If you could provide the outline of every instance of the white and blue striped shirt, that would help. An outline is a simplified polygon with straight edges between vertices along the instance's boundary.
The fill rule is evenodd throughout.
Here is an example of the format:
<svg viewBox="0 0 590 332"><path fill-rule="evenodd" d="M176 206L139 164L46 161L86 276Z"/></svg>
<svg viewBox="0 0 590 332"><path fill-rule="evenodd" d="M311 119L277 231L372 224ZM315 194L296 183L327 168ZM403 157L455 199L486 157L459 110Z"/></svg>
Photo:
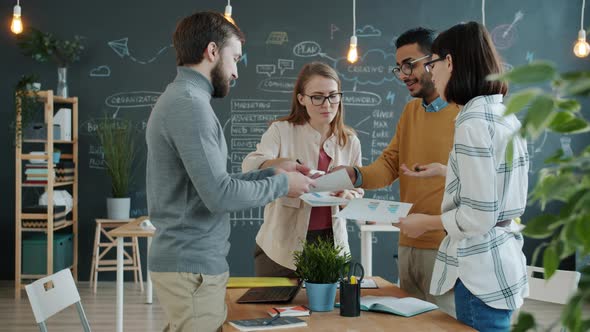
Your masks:
<svg viewBox="0 0 590 332"><path fill-rule="evenodd" d="M528 184L528 168L529 164L526 141L516 134L522 125L514 115L503 116L505 109L502 94L475 97L468 102L457 116L453 149L449 156L441 219L448 234L440 245L433 273L430 291L433 295L443 294L452 289L458 277L471 293L493 308L514 310L522 305L524 297L528 296L528 286L526 270L526 259L522 251L523 238L515 221L504 227L495 226L499 222L516 218L523 214L526 204ZM512 166L506 163L507 144L515 133Z"/></svg>

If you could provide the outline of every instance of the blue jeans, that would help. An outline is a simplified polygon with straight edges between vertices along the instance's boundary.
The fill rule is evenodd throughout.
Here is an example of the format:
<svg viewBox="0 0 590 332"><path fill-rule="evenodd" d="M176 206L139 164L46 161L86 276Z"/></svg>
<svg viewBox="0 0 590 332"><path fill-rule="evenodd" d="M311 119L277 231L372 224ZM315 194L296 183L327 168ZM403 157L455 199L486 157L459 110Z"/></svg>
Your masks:
<svg viewBox="0 0 590 332"><path fill-rule="evenodd" d="M470 292L458 278L454 289L457 319L463 323L479 331L487 332L488 331L509 331L510 329L512 310L497 309L490 307Z"/></svg>

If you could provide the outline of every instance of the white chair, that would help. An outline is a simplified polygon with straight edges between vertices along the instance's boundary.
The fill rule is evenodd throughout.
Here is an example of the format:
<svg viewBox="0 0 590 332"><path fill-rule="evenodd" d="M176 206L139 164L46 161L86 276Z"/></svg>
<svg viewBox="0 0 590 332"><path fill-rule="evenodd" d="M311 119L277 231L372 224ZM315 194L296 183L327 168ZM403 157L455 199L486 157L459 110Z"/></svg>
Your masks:
<svg viewBox="0 0 590 332"><path fill-rule="evenodd" d="M64 269L52 275L40 279L26 286L25 287L35 318L41 331L47 331L45 321L49 318L72 304L76 304L77 310L85 332L91 331L81 303L80 297L71 273L70 269Z"/></svg>
<svg viewBox="0 0 590 332"><path fill-rule="evenodd" d="M544 280L544 269L541 267L527 266L527 271L529 279L529 299L554 303L563 304L567 303L568 299L576 292L581 275L580 272L574 271L557 270L549 280Z"/></svg>

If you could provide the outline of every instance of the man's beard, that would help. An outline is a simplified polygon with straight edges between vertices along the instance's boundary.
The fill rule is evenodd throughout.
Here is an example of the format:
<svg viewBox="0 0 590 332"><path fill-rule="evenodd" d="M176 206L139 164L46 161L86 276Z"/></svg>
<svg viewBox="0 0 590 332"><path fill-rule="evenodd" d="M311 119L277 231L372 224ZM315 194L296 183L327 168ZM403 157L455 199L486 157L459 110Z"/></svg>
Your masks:
<svg viewBox="0 0 590 332"><path fill-rule="evenodd" d="M432 81L432 75L428 74L429 73L425 73L420 77L419 82L420 86L421 86L420 90L415 93L412 97L419 98L423 98L423 99L431 95L435 89L434 83Z"/></svg>
<svg viewBox="0 0 590 332"><path fill-rule="evenodd" d="M213 91L212 98L222 98L228 95L230 87L230 80L224 78L224 74L222 70L223 65L223 61L224 60L220 59L211 72L211 79L213 87Z"/></svg>

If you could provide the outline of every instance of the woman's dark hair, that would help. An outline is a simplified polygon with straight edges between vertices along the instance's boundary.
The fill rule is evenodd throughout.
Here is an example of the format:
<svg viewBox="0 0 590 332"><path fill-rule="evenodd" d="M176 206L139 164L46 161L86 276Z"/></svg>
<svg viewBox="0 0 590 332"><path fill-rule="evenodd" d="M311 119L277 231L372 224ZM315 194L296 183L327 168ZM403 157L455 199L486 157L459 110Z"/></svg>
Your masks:
<svg viewBox="0 0 590 332"><path fill-rule="evenodd" d="M203 60L203 53L210 42L215 42L221 50L228 39L234 36L244 43L245 39L244 35L238 27L227 20L222 14L214 12L198 12L190 16L186 17L179 22L173 35L173 41L176 52L176 61L178 66L198 64Z"/></svg>
<svg viewBox="0 0 590 332"><path fill-rule="evenodd" d="M491 74L497 74L503 72L502 61L496 49L486 28L477 22L469 22L456 25L441 33L435 40L432 46L432 53L438 55L442 58L450 55L452 59L452 72L445 90L444 95L446 100L464 106L468 101L477 96L499 94L506 95L508 88L507 83L498 81L490 81L485 78Z"/></svg>

